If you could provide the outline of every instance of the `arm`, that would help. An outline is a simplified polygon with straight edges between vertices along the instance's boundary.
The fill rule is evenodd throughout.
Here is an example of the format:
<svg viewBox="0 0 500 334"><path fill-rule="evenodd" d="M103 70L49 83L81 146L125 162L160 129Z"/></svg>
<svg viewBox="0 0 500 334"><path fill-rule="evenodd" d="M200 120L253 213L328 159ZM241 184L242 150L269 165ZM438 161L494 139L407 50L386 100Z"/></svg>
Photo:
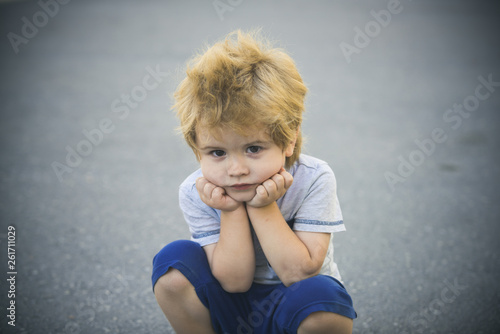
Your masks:
<svg viewBox="0 0 500 334"><path fill-rule="evenodd" d="M247 211L253 227L265 254L271 266L283 283L287 286L304 279L318 274L320 270L327 252L330 240L330 233L298 232L292 231L284 219L276 202L286 191L294 180L291 175L283 169L264 183L257 190L256 196L247 205Z"/></svg>
<svg viewBox="0 0 500 334"><path fill-rule="evenodd" d="M208 261L213 274L224 289L229 292L243 292L249 289L253 281L255 266L255 258L249 220L244 203L237 202L225 194L224 189L216 186L203 178L197 179L196 186L201 198L206 204L221 211L220 237L217 243L204 246Z"/></svg>

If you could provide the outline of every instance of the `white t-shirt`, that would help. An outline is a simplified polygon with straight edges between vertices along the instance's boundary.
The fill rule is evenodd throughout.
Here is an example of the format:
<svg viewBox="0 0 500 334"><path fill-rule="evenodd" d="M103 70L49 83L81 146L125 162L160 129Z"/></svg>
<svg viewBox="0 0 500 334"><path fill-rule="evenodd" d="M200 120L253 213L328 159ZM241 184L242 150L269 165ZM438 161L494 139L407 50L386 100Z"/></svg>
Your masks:
<svg viewBox="0 0 500 334"><path fill-rule="evenodd" d="M283 196L276 201L284 218L294 231L323 232L329 233L345 231L342 215L336 191L336 180L333 172L326 162L313 157L302 154L294 165L288 171L294 178L292 185ZM191 239L203 246L218 242L220 234L220 211L207 206L200 198L195 185L196 178L203 176L200 169L190 175L181 185L179 191L179 203L191 233ZM256 263L254 282L262 284L276 284L282 283L269 264L263 252L259 242L252 229ZM333 244L331 241L320 274L333 276L341 282L341 277L333 257Z"/></svg>

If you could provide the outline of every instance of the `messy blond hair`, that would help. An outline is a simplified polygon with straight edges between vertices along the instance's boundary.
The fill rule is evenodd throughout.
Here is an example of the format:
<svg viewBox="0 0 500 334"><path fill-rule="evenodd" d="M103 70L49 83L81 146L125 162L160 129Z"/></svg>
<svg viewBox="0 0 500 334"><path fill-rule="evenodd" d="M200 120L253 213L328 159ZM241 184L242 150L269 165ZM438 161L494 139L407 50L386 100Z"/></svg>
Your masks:
<svg viewBox="0 0 500 334"><path fill-rule="evenodd" d="M301 150L302 138L300 128L304 106L304 100L307 90L293 60L282 50L271 46L269 42L261 38L258 31L247 33L238 30L227 35L225 39L206 49L203 54L195 56L188 64L185 78L174 93L175 103L174 107L180 120L180 128L188 144L199 158L196 141L196 131L198 127L205 127L215 135L219 129L230 129L241 135L246 135L251 131L264 128L275 143L284 150L297 136L294 154L286 159L286 168L290 167L298 158Z"/></svg>

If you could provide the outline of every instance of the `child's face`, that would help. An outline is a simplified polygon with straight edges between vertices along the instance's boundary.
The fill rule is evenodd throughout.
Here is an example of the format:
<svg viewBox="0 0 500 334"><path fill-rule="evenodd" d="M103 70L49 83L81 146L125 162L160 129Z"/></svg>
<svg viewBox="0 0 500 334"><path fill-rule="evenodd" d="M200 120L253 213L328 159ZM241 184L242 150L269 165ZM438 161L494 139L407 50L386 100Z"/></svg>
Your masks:
<svg viewBox="0 0 500 334"><path fill-rule="evenodd" d="M242 136L231 130L222 131L218 140L206 129L198 129L197 134L197 142L200 158L201 169L204 177L210 182L217 186L224 188L227 194L236 201L243 202L249 201L255 196L257 187L262 183L280 171L285 163L285 159L293 154L294 142L284 149L274 143L270 136L263 130L256 131L248 136Z"/></svg>

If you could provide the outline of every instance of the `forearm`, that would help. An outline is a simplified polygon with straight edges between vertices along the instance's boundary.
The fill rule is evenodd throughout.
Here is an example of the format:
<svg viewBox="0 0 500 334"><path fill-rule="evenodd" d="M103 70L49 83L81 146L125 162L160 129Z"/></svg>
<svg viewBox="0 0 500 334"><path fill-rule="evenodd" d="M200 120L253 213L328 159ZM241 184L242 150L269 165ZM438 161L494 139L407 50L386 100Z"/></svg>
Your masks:
<svg viewBox="0 0 500 334"><path fill-rule="evenodd" d="M276 203L271 203L270 205L259 208L248 207L248 213L253 227L265 254L270 264L282 282L287 286L304 279L318 274L321 266L316 258L315 260L306 246L290 228L284 219Z"/></svg>
<svg viewBox="0 0 500 334"><path fill-rule="evenodd" d="M255 258L250 226L246 210L244 204L239 208L230 212L221 211L221 224L220 237L215 247L210 264L213 275L216 277L226 291L233 292L240 292L248 290L253 281L255 266Z"/></svg>

